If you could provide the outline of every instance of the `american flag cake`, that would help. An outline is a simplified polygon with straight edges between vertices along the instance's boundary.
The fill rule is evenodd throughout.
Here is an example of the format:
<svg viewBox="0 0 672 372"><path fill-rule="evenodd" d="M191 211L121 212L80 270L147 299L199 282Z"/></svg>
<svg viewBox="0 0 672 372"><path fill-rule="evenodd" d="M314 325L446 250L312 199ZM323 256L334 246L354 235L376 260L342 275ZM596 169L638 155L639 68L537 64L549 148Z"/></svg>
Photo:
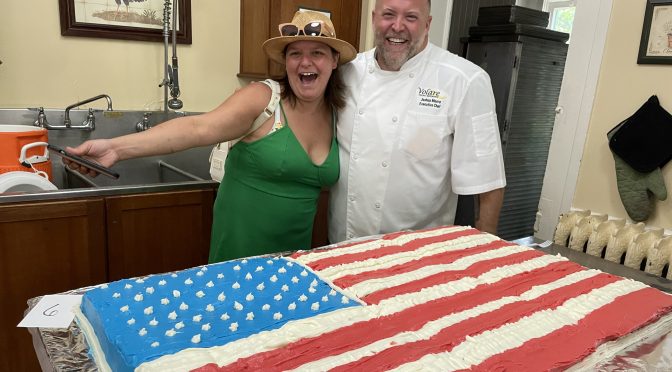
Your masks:
<svg viewBox="0 0 672 372"><path fill-rule="evenodd" d="M529 247L517 245L468 227L451 226L419 231L394 233L378 238L276 258L252 258L204 266L173 273L119 281L103 285L86 292L77 319L90 346L91 353L101 370L126 371L233 371L248 370L271 371L429 370L538 371L586 368L649 335L672 328L672 296L641 283L580 266L560 256L552 256Z"/></svg>

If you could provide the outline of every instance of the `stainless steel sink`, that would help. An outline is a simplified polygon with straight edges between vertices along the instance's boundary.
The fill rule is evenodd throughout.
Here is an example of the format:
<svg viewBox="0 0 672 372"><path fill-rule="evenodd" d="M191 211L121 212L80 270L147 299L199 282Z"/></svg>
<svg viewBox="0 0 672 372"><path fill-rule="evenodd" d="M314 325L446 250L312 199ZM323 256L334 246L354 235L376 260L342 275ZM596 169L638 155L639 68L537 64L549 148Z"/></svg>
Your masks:
<svg viewBox="0 0 672 372"><path fill-rule="evenodd" d="M35 200L56 199L67 197L80 197L100 195L117 195L121 194L207 188L215 188L219 184L210 180L208 159L210 154L211 147L201 147L167 155L134 159L119 162L111 168L121 175L117 180L100 175L94 178L82 175L67 168L57 156L52 157L52 181L60 190L23 194L0 194L0 203ZM64 148L68 146L74 147L89 139L110 138L135 132L135 124L143 119L143 112L135 111L116 111L112 112L97 113L96 129L92 132L73 130L49 130L49 143ZM34 112L26 110L0 110L0 123L7 123L29 125L34 121ZM166 116L163 112L152 114L153 125L180 114L170 113ZM50 122L58 122L62 117L62 110L45 110ZM85 110L72 110L71 115L73 121L85 116Z"/></svg>
<svg viewBox="0 0 672 372"><path fill-rule="evenodd" d="M121 187L144 185L187 182L200 182L209 180L204 177L201 161L207 163L207 155L192 151L187 151L183 153L173 154L169 156L134 159L121 162L111 167L121 176L117 179L108 178L102 175L91 177L72 170L63 164L59 158L53 159L52 170L52 181L60 190L69 190L82 188Z"/></svg>

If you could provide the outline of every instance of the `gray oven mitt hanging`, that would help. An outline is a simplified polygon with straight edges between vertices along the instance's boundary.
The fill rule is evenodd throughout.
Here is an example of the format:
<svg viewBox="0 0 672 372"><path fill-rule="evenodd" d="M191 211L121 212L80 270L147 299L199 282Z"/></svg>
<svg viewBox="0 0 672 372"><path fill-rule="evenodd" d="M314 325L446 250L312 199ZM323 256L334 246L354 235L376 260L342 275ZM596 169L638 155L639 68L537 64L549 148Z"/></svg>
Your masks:
<svg viewBox="0 0 672 372"><path fill-rule="evenodd" d="M667 196L667 192L662 173L661 168L656 168L652 171L646 173L637 171L616 154L612 151L615 163L617 186L619 194L628 215L634 221L639 222L646 221L650 215L655 203L655 199L660 200L665 200ZM609 132L608 137L610 139L614 132Z"/></svg>
<svg viewBox="0 0 672 372"><path fill-rule="evenodd" d="M656 199L662 201L668 196L661 169L657 168L648 173L644 173L636 171L617 155L613 154L616 170L617 187L622 201L628 215L633 221L640 222L645 221L649 218L650 214L653 209Z"/></svg>

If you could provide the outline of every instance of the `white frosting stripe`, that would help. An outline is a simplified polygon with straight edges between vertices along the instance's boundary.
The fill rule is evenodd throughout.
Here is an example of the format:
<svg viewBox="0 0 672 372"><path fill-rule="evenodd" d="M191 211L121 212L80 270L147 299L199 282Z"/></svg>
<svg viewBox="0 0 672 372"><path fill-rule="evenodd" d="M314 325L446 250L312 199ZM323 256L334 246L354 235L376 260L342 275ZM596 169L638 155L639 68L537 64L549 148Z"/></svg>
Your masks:
<svg viewBox="0 0 672 372"><path fill-rule="evenodd" d="M464 277L458 280L390 298L382 301L376 305L347 308L305 319L289 322L277 330L261 332L225 345L206 349L187 349L172 355L168 355L140 366L137 371L180 369L184 370L197 368L209 363L215 363L220 366L228 365L240 358L246 358L259 353L283 347L304 338L315 337L355 323L367 321L391 314L441 298L472 290L482 284L492 283L561 261L566 261L566 258L545 255L520 263L496 268L476 277Z"/></svg>
<svg viewBox="0 0 672 372"><path fill-rule="evenodd" d="M491 357L517 347L532 339L541 337L566 326L575 324L584 317L611 302L616 298L646 288L646 285L639 282L628 280L621 280L596 289L586 294L578 296L567 301L556 309L540 311L519 320L468 338L449 352L428 355L416 361L405 364L394 370L397 371L414 371L421 370L430 363L435 363L451 370L466 369L479 364Z"/></svg>
<svg viewBox="0 0 672 372"><path fill-rule="evenodd" d="M462 237L446 242L441 242L429 244L415 250L386 255L378 258L373 258L329 267L323 270L318 270L321 276L333 281L346 276L361 274L378 270L384 269L441 253L452 251L460 251L486 244L500 239L492 235L487 235L473 235ZM532 248L524 247L528 250Z"/></svg>
<svg viewBox="0 0 672 372"><path fill-rule="evenodd" d="M338 257L344 255L364 252L390 246L402 245L418 239L428 238L461 231L473 230L473 228L466 226L453 226L449 227L439 228L427 231L407 233L398 236L392 239L383 240L379 239L334 249L320 250L300 255L296 259L305 264L320 260L327 258Z"/></svg>
<svg viewBox="0 0 672 372"><path fill-rule="evenodd" d="M451 314L427 323L419 330L412 332L403 332L391 337L380 340L359 349L306 364L295 370L300 371L328 370L345 364L380 352L387 349L392 345L396 347L421 340L427 340L434 336L447 327L477 316L494 311L506 305L521 301L530 301L538 298L556 289L571 285L599 274L599 270L587 270L574 273L550 283L536 286L518 296L510 296L486 303L467 310Z"/></svg>
<svg viewBox="0 0 672 372"><path fill-rule="evenodd" d="M513 245L461 258L450 264L435 265L427 266L411 272L402 273L398 275L364 281L347 288L348 292L357 297L364 297L374 292L420 280L436 274L445 272L463 270L478 262L500 258L531 250L529 247Z"/></svg>
<svg viewBox="0 0 672 372"><path fill-rule="evenodd" d="M99 372L112 372L110 367L103 352L97 337L87 337L86 340L89 344L89 351L96 363ZM94 334L93 328L87 318L83 314L79 306L72 308L75 315L75 319L83 334Z"/></svg>

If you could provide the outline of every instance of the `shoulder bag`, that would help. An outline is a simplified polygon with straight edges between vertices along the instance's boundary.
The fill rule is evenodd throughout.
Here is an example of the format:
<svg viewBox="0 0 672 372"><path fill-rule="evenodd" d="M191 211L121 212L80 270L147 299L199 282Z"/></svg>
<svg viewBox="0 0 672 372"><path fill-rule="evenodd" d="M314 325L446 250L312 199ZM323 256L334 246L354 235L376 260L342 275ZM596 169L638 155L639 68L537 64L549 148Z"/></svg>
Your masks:
<svg viewBox="0 0 672 372"><path fill-rule="evenodd" d="M281 97L279 83L271 79L267 79L260 82L269 86L272 91L271 98L267 106L255 120L252 125L249 131L239 138L234 140L217 144L212 150L209 158L210 166L210 174L212 179L220 183L224 173L224 167L229 148L233 146L238 141L256 130L273 115L279 103Z"/></svg>

